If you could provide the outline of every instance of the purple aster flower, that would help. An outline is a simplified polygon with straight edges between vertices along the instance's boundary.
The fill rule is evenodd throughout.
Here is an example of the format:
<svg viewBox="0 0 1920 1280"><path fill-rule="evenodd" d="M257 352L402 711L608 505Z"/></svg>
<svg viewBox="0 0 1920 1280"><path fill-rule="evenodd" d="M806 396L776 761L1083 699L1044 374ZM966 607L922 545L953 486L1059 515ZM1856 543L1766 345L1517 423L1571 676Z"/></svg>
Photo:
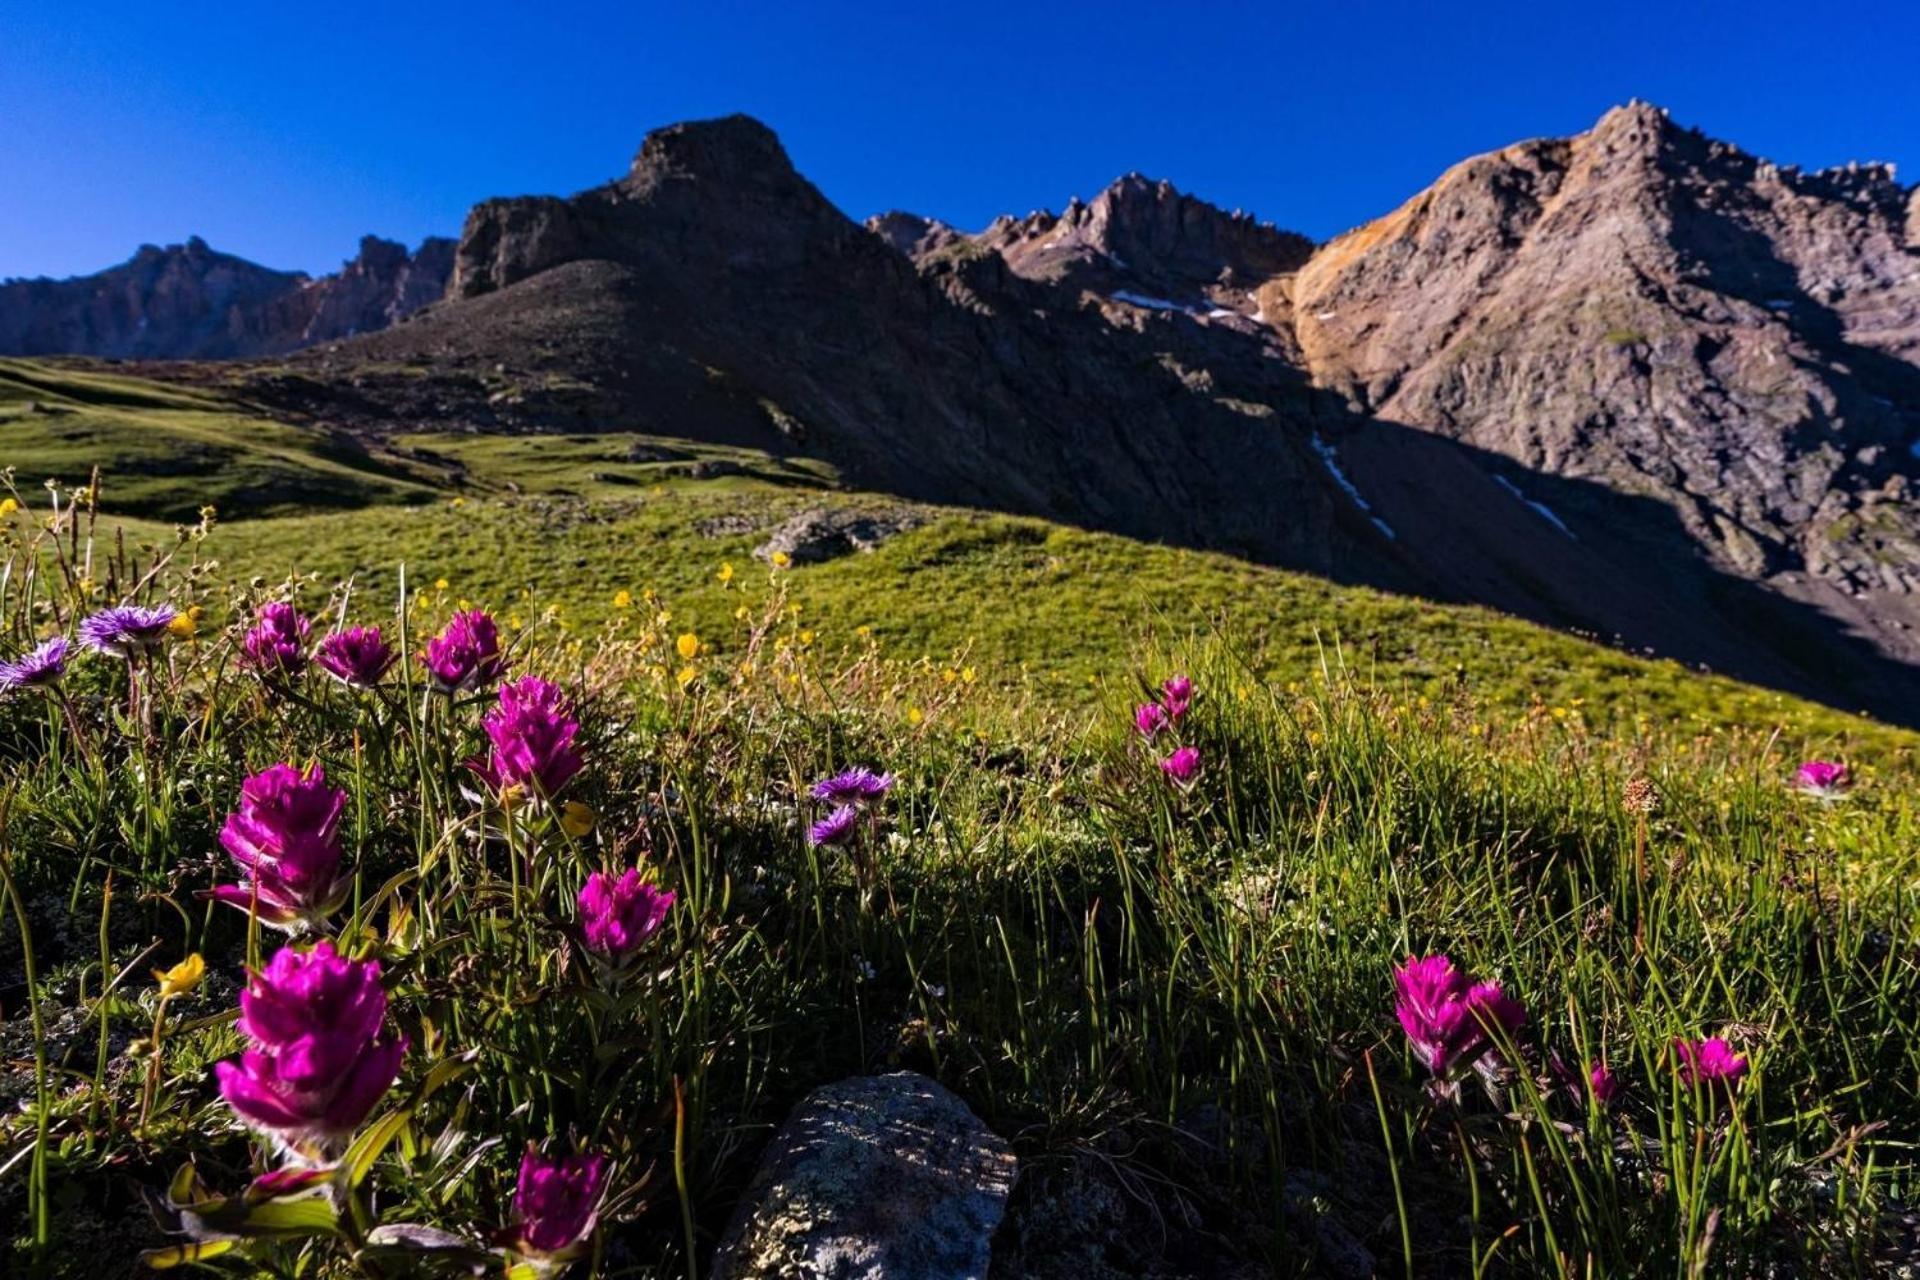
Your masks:
<svg viewBox="0 0 1920 1280"><path fill-rule="evenodd" d="M317 764L304 776L284 762L244 780L239 809L228 816L219 841L242 870L242 884L215 887L207 896L255 913L262 924L289 932L301 932L315 927L343 903L352 881L341 873L342 850L337 826L347 797L344 791L327 785L324 773Z"/></svg>
<svg viewBox="0 0 1920 1280"><path fill-rule="evenodd" d="M1189 746L1177 749L1160 762L1160 770L1177 786L1184 790L1192 786L1197 779L1201 768L1201 758L1197 748Z"/></svg>
<svg viewBox="0 0 1920 1280"><path fill-rule="evenodd" d="M499 678L507 666L500 650L497 628L493 618L482 610L457 612L442 632L428 642L420 658L435 684L442 691L451 694L488 684Z"/></svg>
<svg viewBox="0 0 1920 1280"><path fill-rule="evenodd" d="M1747 1058L1735 1053L1727 1040L1717 1037L1694 1041L1677 1038L1674 1043L1681 1082L1688 1086L1725 1082L1730 1088L1744 1076L1748 1068Z"/></svg>
<svg viewBox="0 0 1920 1280"><path fill-rule="evenodd" d="M0 663L0 693L21 688L47 687L57 683L64 675L70 642L63 636L54 636L15 661Z"/></svg>
<svg viewBox="0 0 1920 1280"><path fill-rule="evenodd" d="M813 798L837 807L847 805L865 808L883 799L897 781L892 774L876 773L864 767L855 767L816 783L809 790Z"/></svg>
<svg viewBox="0 0 1920 1280"><path fill-rule="evenodd" d="M1489 1030L1497 1025L1509 1036L1525 1023L1525 1009L1493 983L1472 983L1444 954L1410 959L1395 971L1397 998L1396 1016L1417 1054L1435 1076L1444 1075L1456 1066L1472 1065L1490 1048Z"/></svg>
<svg viewBox="0 0 1920 1280"><path fill-rule="evenodd" d="M79 624L79 640L87 647L112 656L130 659L153 650L161 644L178 613L170 606L147 607L136 605L122 605L108 608L90 615Z"/></svg>
<svg viewBox="0 0 1920 1280"><path fill-rule="evenodd" d="M532 676L501 686L497 707L484 717L482 725L493 746L488 757L467 762L498 794L514 787L530 789L549 800L583 767L583 758L573 744L581 725L570 715L562 689L547 680Z"/></svg>
<svg viewBox="0 0 1920 1280"><path fill-rule="evenodd" d="M1843 795L1850 783L1848 767L1843 763L1821 760L1809 760L1799 766L1795 776L1795 785L1798 790L1824 800L1836 799Z"/></svg>
<svg viewBox="0 0 1920 1280"><path fill-rule="evenodd" d="M243 991L238 1028L251 1045L237 1061L218 1062L214 1068L223 1098L244 1122L305 1155L325 1157L361 1124L396 1078L406 1041L383 1033L387 1003L378 962L349 960L323 939L310 952L283 946Z"/></svg>
<svg viewBox="0 0 1920 1280"><path fill-rule="evenodd" d="M577 900L587 948L602 958L616 964L628 959L661 928L676 898L674 891L660 889L644 879L637 869L628 869L617 881L599 871L590 875Z"/></svg>
<svg viewBox="0 0 1920 1280"><path fill-rule="evenodd" d="M849 841L857 829L859 812L853 805L843 805L836 808L809 828L809 841L817 847L842 845Z"/></svg>
<svg viewBox="0 0 1920 1280"><path fill-rule="evenodd" d="M1151 739L1167 728L1170 722L1166 708L1155 701L1137 706L1134 716L1134 723L1137 730L1144 738Z"/></svg>
<svg viewBox="0 0 1920 1280"><path fill-rule="evenodd" d="M243 637L241 648L245 664L264 677L292 678L304 668L306 661L306 643L311 624L291 603L275 601L261 605L256 614L256 624Z"/></svg>
<svg viewBox="0 0 1920 1280"><path fill-rule="evenodd" d="M1176 722L1185 716L1190 707L1193 694L1193 686L1191 680L1183 673L1171 677L1163 683L1161 701L1170 720Z"/></svg>
<svg viewBox="0 0 1920 1280"><path fill-rule="evenodd" d="M329 634L321 641L315 660L318 666L349 686L366 689L374 687L395 661L396 654L384 640L379 627L353 627Z"/></svg>
<svg viewBox="0 0 1920 1280"><path fill-rule="evenodd" d="M513 1226L510 1234L511 1246L516 1253L558 1260L578 1249L594 1232L609 1165L604 1156L589 1153L551 1158L542 1155L531 1142L522 1161L513 1202Z"/></svg>

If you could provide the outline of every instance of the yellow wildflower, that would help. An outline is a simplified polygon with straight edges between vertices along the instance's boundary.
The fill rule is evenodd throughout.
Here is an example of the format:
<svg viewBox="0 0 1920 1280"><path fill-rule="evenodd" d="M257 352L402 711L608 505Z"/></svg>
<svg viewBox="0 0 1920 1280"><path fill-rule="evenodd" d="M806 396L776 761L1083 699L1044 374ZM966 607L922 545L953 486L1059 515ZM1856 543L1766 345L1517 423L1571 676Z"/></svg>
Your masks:
<svg viewBox="0 0 1920 1280"><path fill-rule="evenodd" d="M749 620L751 616L750 610L745 604L737 608L734 615L737 620L744 622Z"/></svg>
<svg viewBox="0 0 1920 1280"><path fill-rule="evenodd" d="M681 669L676 675L676 679L679 685L684 687L690 684L697 676L697 669L690 665Z"/></svg>
<svg viewBox="0 0 1920 1280"><path fill-rule="evenodd" d="M184 639L191 639L197 635L199 621L203 613L202 606L194 605L180 612L168 623L167 631L177 638Z"/></svg>
<svg viewBox="0 0 1920 1280"><path fill-rule="evenodd" d="M205 961L199 953L192 953L184 960L166 970L155 969L151 972L159 984L160 994L163 999L190 992L199 985L205 974Z"/></svg>
<svg viewBox="0 0 1920 1280"><path fill-rule="evenodd" d="M918 706L909 706L907 713L907 719L910 725L918 725L923 722L924 717L923 713Z"/></svg>
<svg viewBox="0 0 1920 1280"><path fill-rule="evenodd" d="M680 635L676 641L676 651L683 661L691 662L697 655L700 649L700 641L695 633L688 632Z"/></svg>
<svg viewBox="0 0 1920 1280"><path fill-rule="evenodd" d="M19 509L19 501L9 496L0 500L0 518L12 517Z"/></svg>
<svg viewBox="0 0 1920 1280"><path fill-rule="evenodd" d="M873 633L873 629L871 625L867 624L861 624L855 628L855 635L862 639L867 639L871 637Z"/></svg>
<svg viewBox="0 0 1920 1280"><path fill-rule="evenodd" d="M614 594L613 605L616 609L625 610L631 607L633 600L632 594L628 590L622 589Z"/></svg>
<svg viewBox="0 0 1920 1280"><path fill-rule="evenodd" d="M799 634L799 640L802 646L808 646L812 644L814 640L814 632L811 630L802 630Z"/></svg>
<svg viewBox="0 0 1920 1280"><path fill-rule="evenodd" d="M436 590L444 592L449 588L449 581L444 577L436 579L435 586Z"/></svg>
<svg viewBox="0 0 1920 1280"><path fill-rule="evenodd" d="M784 551L776 550L769 557L771 565L775 568L785 568L791 565L791 556Z"/></svg>
<svg viewBox="0 0 1920 1280"><path fill-rule="evenodd" d="M562 811L560 824L564 832L571 838L580 839L591 833L597 821L597 815L591 807L575 799L566 803Z"/></svg>
<svg viewBox="0 0 1920 1280"><path fill-rule="evenodd" d="M963 682L967 684L971 684L975 682L977 678L977 673L974 667L968 666L961 670L960 677Z"/></svg>
<svg viewBox="0 0 1920 1280"><path fill-rule="evenodd" d="M718 579L723 585L731 582L734 576L734 568L730 562L723 562L718 572Z"/></svg>

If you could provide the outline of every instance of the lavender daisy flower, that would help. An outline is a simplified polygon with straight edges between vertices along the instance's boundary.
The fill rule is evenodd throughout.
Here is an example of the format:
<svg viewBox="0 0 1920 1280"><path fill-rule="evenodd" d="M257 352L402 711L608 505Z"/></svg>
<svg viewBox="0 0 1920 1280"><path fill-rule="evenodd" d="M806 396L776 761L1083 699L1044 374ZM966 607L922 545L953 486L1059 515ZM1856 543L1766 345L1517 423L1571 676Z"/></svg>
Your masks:
<svg viewBox="0 0 1920 1280"><path fill-rule="evenodd" d="M896 781L894 775L875 772L863 767L855 767L816 783L810 790L812 797L833 806L847 806L866 807L884 798Z"/></svg>
<svg viewBox="0 0 1920 1280"><path fill-rule="evenodd" d="M79 640L87 647L112 656L130 659L157 648L163 641L178 612L170 606L147 607L136 605L122 605L102 610L84 619L79 626Z"/></svg>
<svg viewBox="0 0 1920 1280"><path fill-rule="evenodd" d="M851 804L838 807L809 828L809 841L818 847L843 845L849 841L857 829L859 811Z"/></svg>
<svg viewBox="0 0 1920 1280"><path fill-rule="evenodd" d="M374 687L395 661L394 650L384 641L379 627L355 627L330 634L321 641L315 663L335 678L352 687L365 689Z"/></svg>
<svg viewBox="0 0 1920 1280"><path fill-rule="evenodd" d="M65 636L55 636L15 661L0 663L0 693L20 688L46 687L56 683L64 676L69 643Z"/></svg>

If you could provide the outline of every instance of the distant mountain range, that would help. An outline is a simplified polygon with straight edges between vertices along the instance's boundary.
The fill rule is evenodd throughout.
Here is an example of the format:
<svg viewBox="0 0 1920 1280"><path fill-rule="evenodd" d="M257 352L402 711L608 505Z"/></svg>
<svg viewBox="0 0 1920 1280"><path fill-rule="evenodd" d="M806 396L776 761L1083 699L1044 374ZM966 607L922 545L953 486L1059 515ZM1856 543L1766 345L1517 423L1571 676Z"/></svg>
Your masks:
<svg viewBox="0 0 1920 1280"><path fill-rule="evenodd" d="M428 423L491 431L634 430L824 457L861 487L1032 514L1245 556L1400 591L1482 603L1915 723L1920 709L1920 198L1883 165L1806 173L1766 163L1636 102L1574 138L1528 141L1460 163L1399 209L1322 246L1134 175L1061 212L1002 219L973 235L906 212L853 223L795 171L772 132L742 116L653 132L624 177L577 196L490 200L473 209L455 250L433 241L392 270L298 282L190 245L173 269L135 262L87 280L0 287L0 350L203 356L308 349L285 367L249 373L251 394L284 416L372 434ZM71 320L133 293L151 301L98 323Z"/></svg>
<svg viewBox="0 0 1920 1280"><path fill-rule="evenodd" d="M315 279L302 273L278 271L214 250L196 236L181 245L141 247L129 261L95 274L62 280L36 279L0 282L0 355L81 354L116 358L193 359L278 355L309 345L386 327L444 294L454 255L455 241L430 237L413 254L400 244L368 235L341 271Z"/></svg>

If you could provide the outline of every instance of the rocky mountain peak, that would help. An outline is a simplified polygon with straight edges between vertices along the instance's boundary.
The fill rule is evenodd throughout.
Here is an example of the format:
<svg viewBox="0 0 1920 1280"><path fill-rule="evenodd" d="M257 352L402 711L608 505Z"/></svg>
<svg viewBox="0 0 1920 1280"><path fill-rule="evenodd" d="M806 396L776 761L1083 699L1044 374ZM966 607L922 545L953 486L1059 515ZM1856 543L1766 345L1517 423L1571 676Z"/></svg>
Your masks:
<svg viewBox="0 0 1920 1280"><path fill-rule="evenodd" d="M777 187L801 181L776 133L760 121L743 113L713 119L681 123L648 132L633 160L626 183L637 192L647 192L664 183L682 181L717 185L730 188Z"/></svg>

